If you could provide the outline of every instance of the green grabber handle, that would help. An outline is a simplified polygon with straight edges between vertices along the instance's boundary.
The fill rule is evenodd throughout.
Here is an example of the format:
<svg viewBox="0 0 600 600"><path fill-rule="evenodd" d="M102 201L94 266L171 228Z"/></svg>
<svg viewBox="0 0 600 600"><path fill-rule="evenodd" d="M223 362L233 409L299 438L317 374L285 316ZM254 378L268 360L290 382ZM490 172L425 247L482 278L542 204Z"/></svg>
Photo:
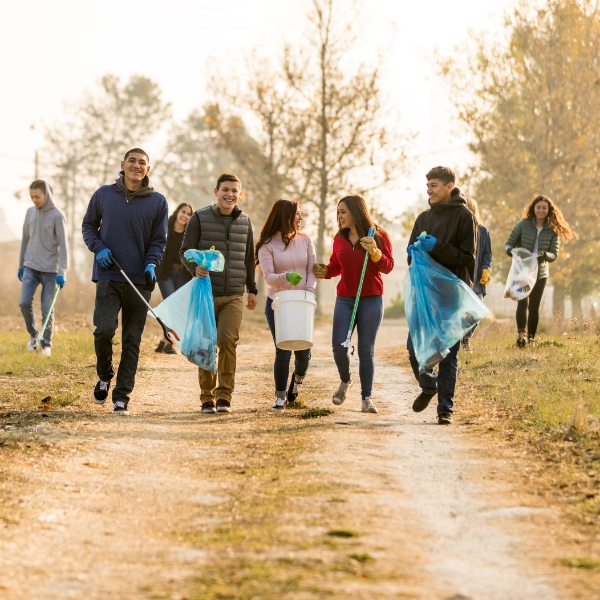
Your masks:
<svg viewBox="0 0 600 600"><path fill-rule="evenodd" d="M50 318L52 314L57 297L60 290L61 289L59 284L56 284L55 292L48 312L44 321L42 327L41 331L38 337L38 340L42 340L44 333Z"/></svg>
<svg viewBox="0 0 600 600"><path fill-rule="evenodd" d="M368 252L366 254L363 265L354 305L346 341L342 343L342 346L349 348L353 347L351 342L351 338L354 326L355 319L363 284L365 274L369 257ZM372 226L368 231L367 236L369 237L373 237L375 233L375 230Z"/></svg>

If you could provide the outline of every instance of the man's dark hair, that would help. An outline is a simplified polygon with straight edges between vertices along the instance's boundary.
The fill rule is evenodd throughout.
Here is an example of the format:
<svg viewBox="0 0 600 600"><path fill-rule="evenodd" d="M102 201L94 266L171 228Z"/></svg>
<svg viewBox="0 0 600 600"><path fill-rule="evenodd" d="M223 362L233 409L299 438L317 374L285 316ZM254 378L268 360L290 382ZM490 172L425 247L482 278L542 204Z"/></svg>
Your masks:
<svg viewBox="0 0 600 600"><path fill-rule="evenodd" d="M236 175L228 173L225 173L220 175L217 181L216 186L216 190L220 189L220 185L225 181L230 181L239 183L241 189L242 185L241 181Z"/></svg>
<svg viewBox="0 0 600 600"><path fill-rule="evenodd" d="M448 167L438 166L433 168L427 173L426 177L427 181L434 179L440 180L446 185L450 183L455 183L456 179L456 176L453 170Z"/></svg>
<svg viewBox="0 0 600 600"><path fill-rule="evenodd" d="M127 160L128 156L133 153L137 153L145 155L148 160L148 163L150 163L150 160L148 155L143 149L139 148L135 148L131 149L126 152L123 161Z"/></svg>

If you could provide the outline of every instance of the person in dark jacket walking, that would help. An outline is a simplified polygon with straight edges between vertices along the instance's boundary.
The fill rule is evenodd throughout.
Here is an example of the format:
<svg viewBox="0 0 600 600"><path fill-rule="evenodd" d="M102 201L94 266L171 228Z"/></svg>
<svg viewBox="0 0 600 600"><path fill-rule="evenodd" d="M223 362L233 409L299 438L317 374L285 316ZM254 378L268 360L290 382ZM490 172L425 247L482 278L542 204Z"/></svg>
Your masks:
<svg viewBox="0 0 600 600"><path fill-rule="evenodd" d="M525 207L522 219L514 227L505 245L505 251L510 257L514 248L523 248L534 254L538 254L538 269L537 280L529 296L518 302L516 314L517 330L517 347L525 347L527 342L534 343L536 333L539 320L539 309L549 272L548 263L553 262L557 259L561 239L566 242L575 237L575 233L569 226L562 213L549 197L541 195L536 197Z"/></svg>
<svg viewBox="0 0 600 600"><path fill-rule="evenodd" d="M256 295L253 232L249 216L236 206L242 194L242 185L239 178L231 174L222 174L218 179L214 192L217 203L197 210L188 221L179 257L191 274L200 277L209 276L211 280L217 329L218 363L216 375L199 367L200 400L202 404L201 413L231 413L231 400L234 389L236 365L236 349L243 312L243 293L247 291L247 308L253 311L256 307ZM183 254L190 249L208 250L213 246L224 254L225 262L224 272L210 272L193 263L187 262Z"/></svg>
<svg viewBox="0 0 600 600"><path fill-rule="evenodd" d="M467 206L466 198L455 185L456 175L450 168L439 166L430 170L427 174L427 188L430 208L417 217L410 237L408 250L410 263L411 247L422 233L427 234L421 243L433 259L448 269L469 286L473 285L475 264L476 230L474 218ZM413 411L418 412L424 411L434 396L438 393L438 424L452 424L453 404L458 367L458 352L460 345L460 340L451 348L448 354L439 364L437 374L432 368L420 373L412 341L409 334L407 345L411 366L422 391L413 403Z"/></svg>
<svg viewBox="0 0 600 600"><path fill-rule="evenodd" d="M92 279L96 284L96 295L94 315L94 341L97 360L98 381L93 392L94 403L103 404L108 396L111 381L114 375L112 342L117 328L119 311L122 319L122 350L116 384L112 393L113 413L128 415L129 394L133 391L139 356L141 338L146 321L147 307L115 267L111 259L112 254L144 298L149 301L156 282L155 268L161 261L166 245L168 206L165 197L154 190L149 180L150 162L147 153L138 147L125 153L119 176L114 184L102 186L93 194L84 217L82 226L84 242L95 257Z"/></svg>
<svg viewBox="0 0 600 600"><path fill-rule="evenodd" d="M183 240L186 225L194 211L192 206L188 203L181 203L175 210L168 220L167 244L163 258L156 271L157 282L164 300L165 299L192 279L192 274L181 264L179 253ZM168 340L162 339L155 351L159 353L176 354L176 350Z"/></svg>
<svg viewBox="0 0 600 600"><path fill-rule="evenodd" d="M482 301L486 294L486 287L491 281L492 250L491 241L491 237L488 229L482 222L477 203L473 198L466 197L467 206L475 218L475 225L477 229L477 243L473 290ZM463 338L462 343L463 351L471 353L472 351L470 341L477 327L477 323Z"/></svg>

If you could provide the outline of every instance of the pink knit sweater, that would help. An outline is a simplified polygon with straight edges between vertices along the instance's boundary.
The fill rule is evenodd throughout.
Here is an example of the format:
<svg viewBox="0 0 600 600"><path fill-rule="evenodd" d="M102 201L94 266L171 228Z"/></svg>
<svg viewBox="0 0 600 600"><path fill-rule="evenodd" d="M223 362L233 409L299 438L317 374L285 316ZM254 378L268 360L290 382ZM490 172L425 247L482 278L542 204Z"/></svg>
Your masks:
<svg viewBox="0 0 600 600"><path fill-rule="evenodd" d="M259 264L264 278L268 285L268 295L272 300L275 292L287 290L304 290L315 291L316 283L316 278L313 272L313 267L316 261L314 246L310 238L303 234L297 234L286 248L279 234L262 246L258 252ZM297 286L292 286L286 279L285 274L289 271L295 271L304 278Z"/></svg>

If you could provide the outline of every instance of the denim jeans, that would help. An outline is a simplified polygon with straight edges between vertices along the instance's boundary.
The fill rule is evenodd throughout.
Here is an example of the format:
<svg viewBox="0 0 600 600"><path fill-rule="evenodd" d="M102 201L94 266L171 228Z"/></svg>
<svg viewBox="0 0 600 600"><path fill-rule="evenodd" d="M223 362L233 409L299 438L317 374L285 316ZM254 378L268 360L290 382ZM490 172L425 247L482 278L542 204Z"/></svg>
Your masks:
<svg viewBox="0 0 600 600"><path fill-rule="evenodd" d="M109 381L114 377L113 356L113 340L118 324L118 316L121 311L122 333L122 345L121 360L118 368L116 384L113 389L112 396L113 402L122 401L128 404L129 394L133 391L139 358L141 337L144 329L148 309L128 283L101 280L96 283L95 307L93 321L95 326L94 341L97 360L97 376L104 381ZM141 285L135 285L148 302L152 292L143 289Z"/></svg>
<svg viewBox="0 0 600 600"><path fill-rule="evenodd" d="M188 282L190 280L188 272L185 268L178 269L172 268L169 273L167 279L161 280L158 281L158 285L162 295L163 299L165 299Z"/></svg>
<svg viewBox="0 0 600 600"><path fill-rule="evenodd" d="M453 346L448 354L438 365L438 372L436 373L434 369L428 369L423 373L419 373L419 366L416 358L412 341L409 334L407 345L410 361L413 372L423 392L427 394L433 394L438 393L438 400L437 413L442 414L446 413L450 415L453 411L453 402L458 369L458 353L460 345L460 341Z"/></svg>
<svg viewBox="0 0 600 600"><path fill-rule="evenodd" d="M470 340L478 326L478 323L464 335L463 340ZM483 303L484 298L483 294L477 293L476 294Z"/></svg>
<svg viewBox="0 0 600 600"><path fill-rule="evenodd" d="M383 317L383 296L368 296L360 298L355 320L355 327L358 333L358 341L359 375L361 386L361 394L363 398L371 396L375 370L374 357L375 340ZM346 383L351 380L350 363L350 350L342 345L347 336L354 304L356 298L337 296L334 311L332 337L333 356L342 382Z"/></svg>
<svg viewBox="0 0 600 600"><path fill-rule="evenodd" d="M41 301L42 309L42 321L46 318L56 287L56 273L47 273L38 271L24 266L21 294L20 299L20 307L25 321L26 327L30 337L37 337L39 333L36 323L33 307L33 298L38 285L42 285ZM54 312L53 310L43 335L42 345L50 347L52 338L53 330Z"/></svg>
<svg viewBox="0 0 600 600"><path fill-rule="evenodd" d="M292 351L284 350L280 349L275 346L274 376L276 395L278 397L286 397L289 374L289 367ZM294 351L295 362L294 365L294 373L300 377L304 377L308 369L311 357L311 349ZM275 344L275 328L274 311L272 307L272 298L267 298L265 309L265 315Z"/></svg>

